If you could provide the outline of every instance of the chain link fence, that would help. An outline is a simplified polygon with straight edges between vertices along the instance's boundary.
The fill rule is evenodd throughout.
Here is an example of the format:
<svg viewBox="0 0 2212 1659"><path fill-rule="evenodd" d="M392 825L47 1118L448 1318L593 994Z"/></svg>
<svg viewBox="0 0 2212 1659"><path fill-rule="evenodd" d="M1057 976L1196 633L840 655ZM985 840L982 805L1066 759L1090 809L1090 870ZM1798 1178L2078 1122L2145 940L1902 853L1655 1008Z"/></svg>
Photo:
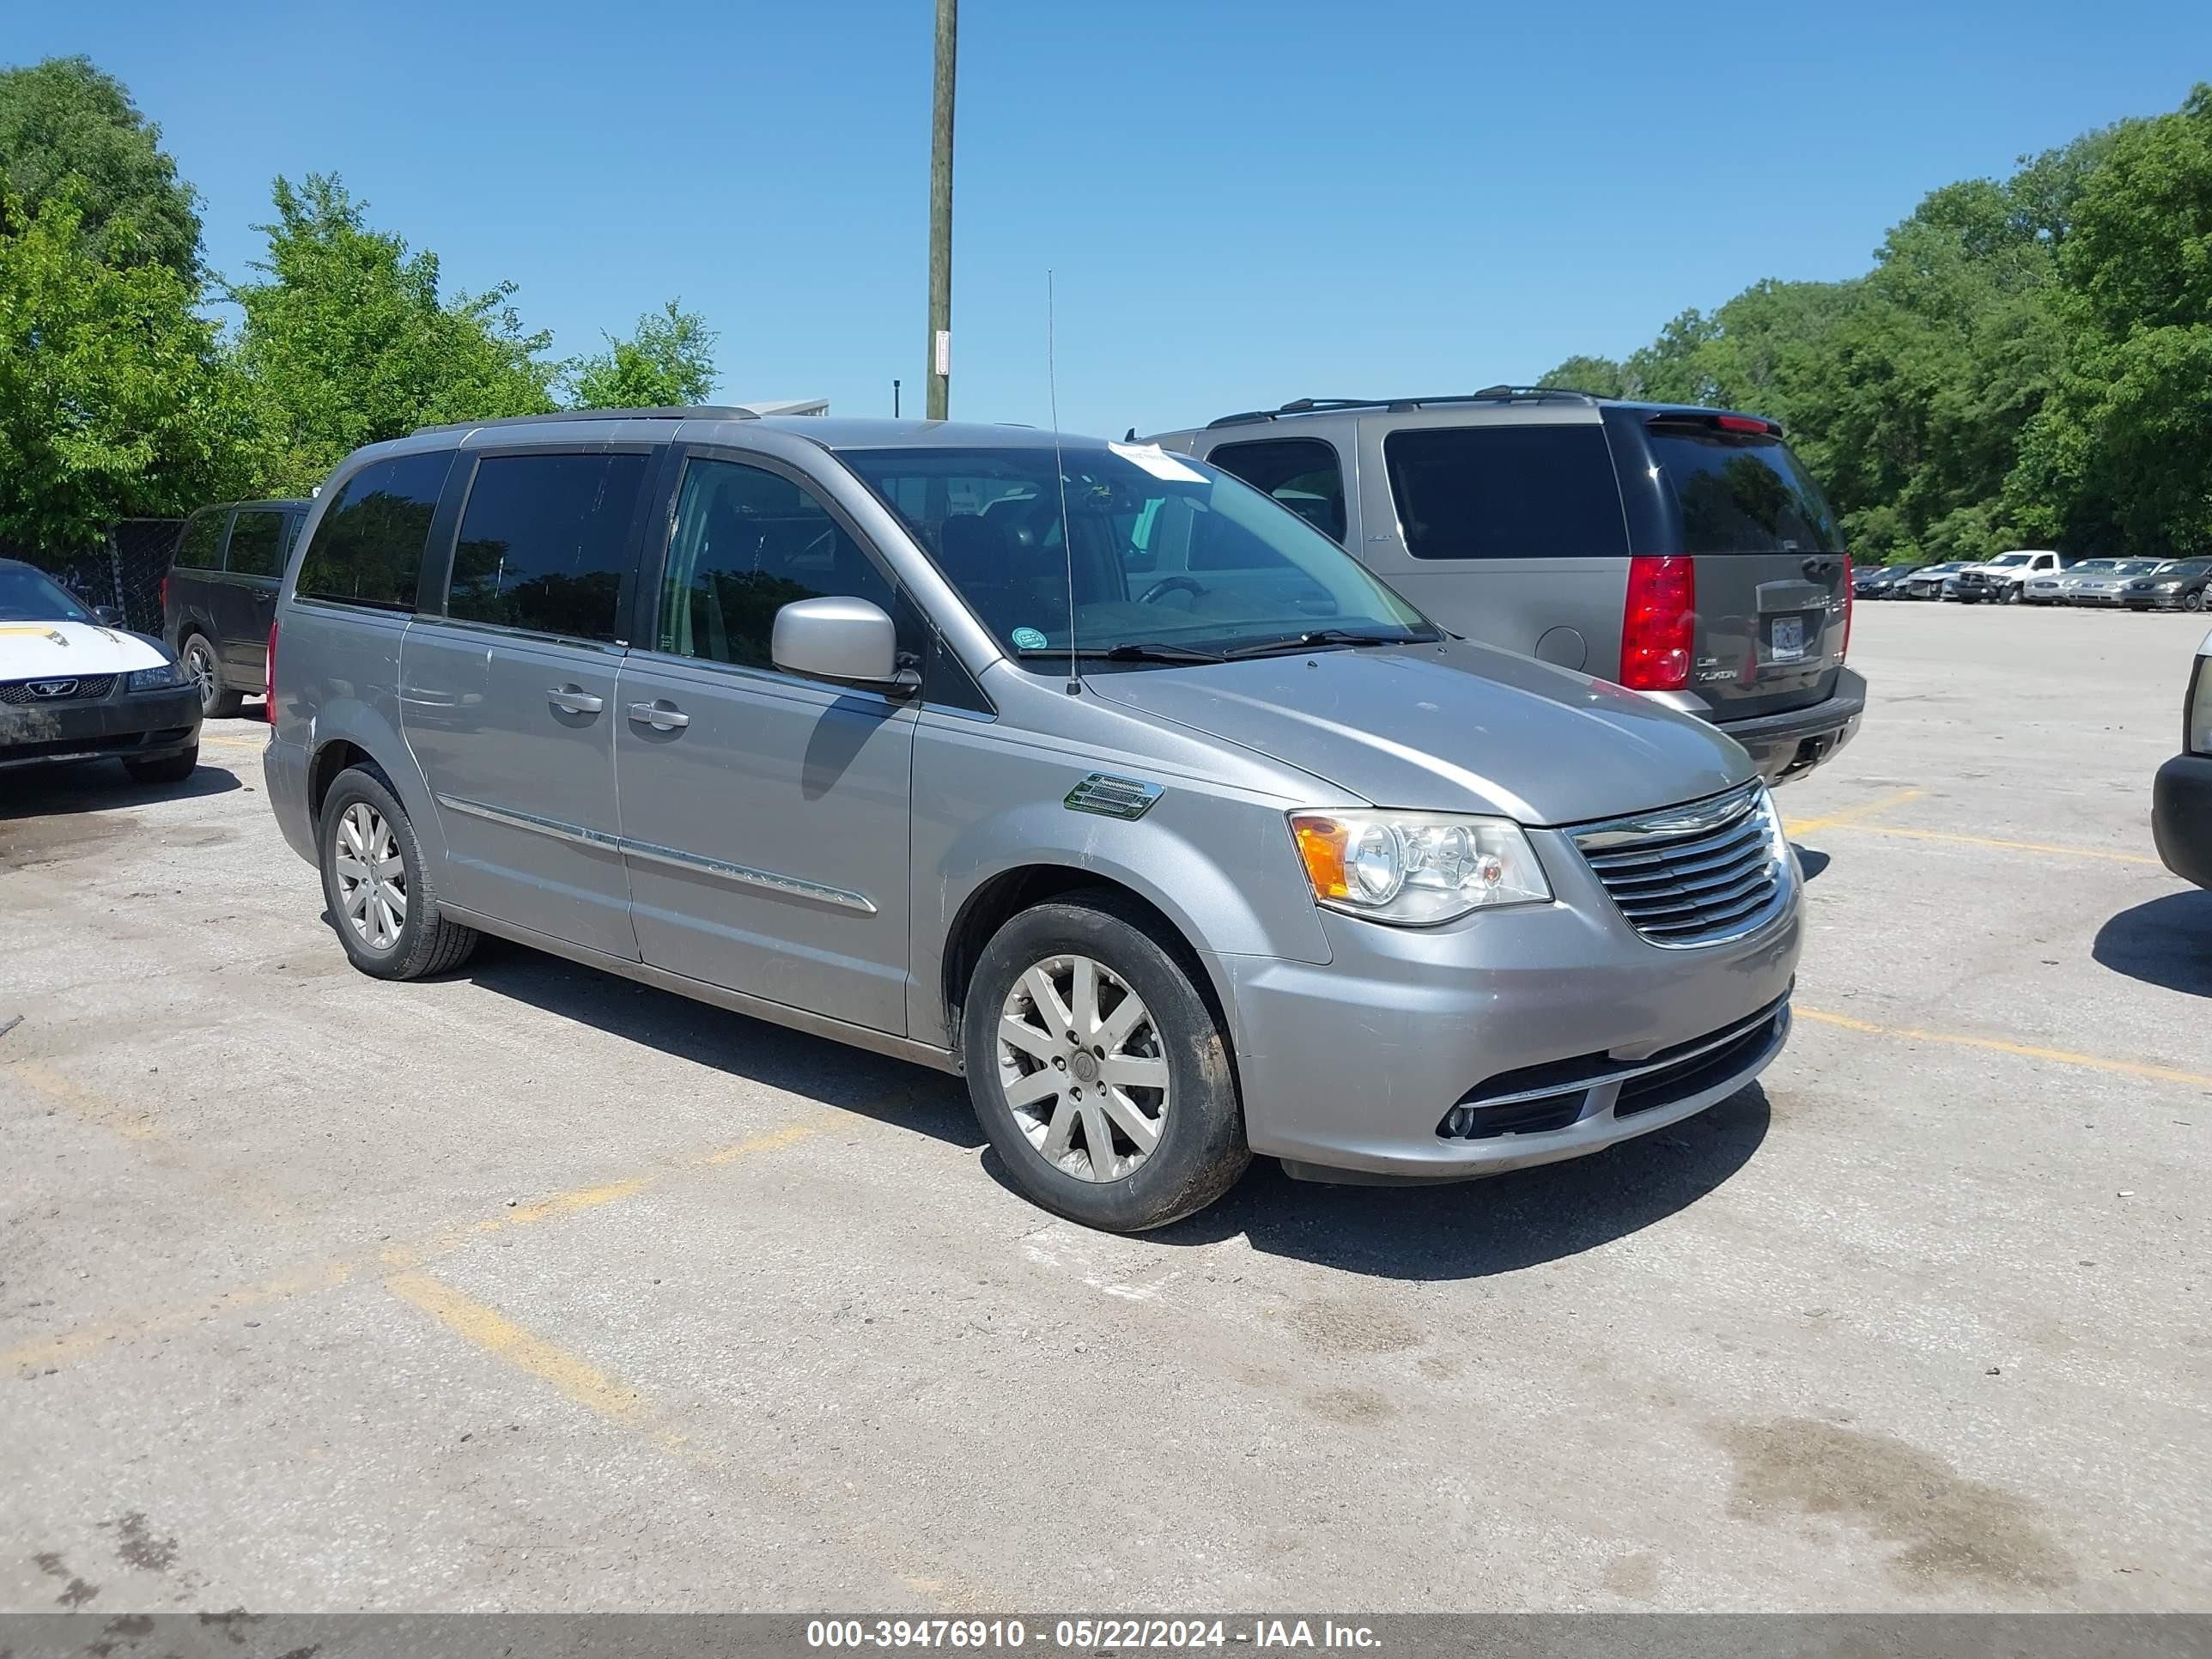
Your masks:
<svg viewBox="0 0 2212 1659"><path fill-rule="evenodd" d="M126 629L158 635L162 632L163 622L160 589L184 520L178 519L137 519L120 521L110 529L100 546L60 556L41 549L0 547L0 556L18 558L45 570L88 606L112 606L122 611Z"/></svg>

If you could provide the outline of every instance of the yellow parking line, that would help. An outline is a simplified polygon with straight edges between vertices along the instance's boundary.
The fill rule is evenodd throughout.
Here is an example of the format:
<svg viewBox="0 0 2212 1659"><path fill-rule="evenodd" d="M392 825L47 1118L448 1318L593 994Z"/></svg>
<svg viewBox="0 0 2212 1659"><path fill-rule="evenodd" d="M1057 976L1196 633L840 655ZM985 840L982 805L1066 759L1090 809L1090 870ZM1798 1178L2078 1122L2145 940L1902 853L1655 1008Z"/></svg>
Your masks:
<svg viewBox="0 0 2212 1659"><path fill-rule="evenodd" d="M0 1368L57 1368L115 1342L184 1329L219 1314L343 1285L364 1273L416 1268L477 1238L564 1217L630 1198L655 1188L670 1171L664 1170L563 1193L441 1230L416 1243L393 1246L365 1255L309 1264L262 1282L179 1307L143 1310L61 1335L40 1338L0 1351ZM676 1163L671 1170L716 1168L795 1144L834 1126L849 1124L856 1114L831 1110Z"/></svg>
<svg viewBox="0 0 2212 1659"><path fill-rule="evenodd" d="M1814 819L1785 821L1784 829L1787 835L1794 836L1850 823L1921 797L1925 792L1917 788L1910 788L1863 805Z"/></svg>
<svg viewBox="0 0 2212 1659"><path fill-rule="evenodd" d="M562 1395L601 1416L618 1422L633 1423L645 1416L645 1406L637 1391L617 1382L588 1362L529 1332L495 1310L424 1273L407 1272L386 1279L386 1288L469 1342L553 1386Z"/></svg>
<svg viewBox="0 0 2212 1659"><path fill-rule="evenodd" d="M1871 824L1856 825L1863 833L1905 838L2136 864L2164 868L2161 861L2153 857L2092 848L2020 841L1965 834Z"/></svg>
<svg viewBox="0 0 2212 1659"><path fill-rule="evenodd" d="M1892 1028L1842 1015L1800 1007L1792 1011L1799 1018L1863 1034L1961 1047L2124 1075L2139 1077L2203 1089L2212 1089L2212 1077L2142 1063L2017 1043L2004 1040L1907 1028Z"/></svg>

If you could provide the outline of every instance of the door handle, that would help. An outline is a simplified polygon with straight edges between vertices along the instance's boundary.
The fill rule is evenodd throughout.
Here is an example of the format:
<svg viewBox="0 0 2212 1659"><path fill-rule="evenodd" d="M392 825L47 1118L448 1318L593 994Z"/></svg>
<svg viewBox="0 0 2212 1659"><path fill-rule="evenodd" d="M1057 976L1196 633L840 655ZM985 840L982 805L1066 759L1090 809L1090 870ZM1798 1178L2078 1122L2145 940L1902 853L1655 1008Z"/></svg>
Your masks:
<svg viewBox="0 0 2212 1659"><path fill-rule="evenodd" d="M596 714L604 708L604 700L599 696L586 693L574 687L556 687L549 689L547 695L550 703L556 708L572 714Z"/></svg>
<svg viewBox="0 0 2212 1659"><path fill-rule="evenodd" d="M658 730L672 730L689 726L690 716L664 702L635 702L629 706L629 714L631 720L649 725Z"/></svg>

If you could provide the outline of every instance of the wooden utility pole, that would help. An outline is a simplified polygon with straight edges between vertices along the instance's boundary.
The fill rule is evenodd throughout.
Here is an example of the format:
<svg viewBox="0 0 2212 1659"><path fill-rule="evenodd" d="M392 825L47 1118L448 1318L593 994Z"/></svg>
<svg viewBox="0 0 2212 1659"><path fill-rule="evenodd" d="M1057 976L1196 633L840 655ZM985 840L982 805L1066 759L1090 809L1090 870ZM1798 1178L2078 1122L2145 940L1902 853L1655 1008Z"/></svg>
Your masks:
<svg viewBox="0 0 2212 1659"><path fill-rule="evenodd" d="M930 204L927 415L933 420L949 418L952 172L957 46L957 0L937 0Z"/></svg>

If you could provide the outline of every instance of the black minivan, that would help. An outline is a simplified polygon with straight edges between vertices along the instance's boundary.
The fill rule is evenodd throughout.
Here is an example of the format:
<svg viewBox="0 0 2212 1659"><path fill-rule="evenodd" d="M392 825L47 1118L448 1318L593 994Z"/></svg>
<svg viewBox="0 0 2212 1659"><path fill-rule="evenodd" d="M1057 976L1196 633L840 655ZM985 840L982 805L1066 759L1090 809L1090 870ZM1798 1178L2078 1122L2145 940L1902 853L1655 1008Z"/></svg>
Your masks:
<svg viewBox="0 0 2212 1659"><path fill-rule="evenodd" d="M216 504L194 512L181 531L161 591L164 637L199 693L204 717L221 718L237 714L243 693L260 693L264 684L267 641L283 566L312 502L302 498Z"/></svg>

